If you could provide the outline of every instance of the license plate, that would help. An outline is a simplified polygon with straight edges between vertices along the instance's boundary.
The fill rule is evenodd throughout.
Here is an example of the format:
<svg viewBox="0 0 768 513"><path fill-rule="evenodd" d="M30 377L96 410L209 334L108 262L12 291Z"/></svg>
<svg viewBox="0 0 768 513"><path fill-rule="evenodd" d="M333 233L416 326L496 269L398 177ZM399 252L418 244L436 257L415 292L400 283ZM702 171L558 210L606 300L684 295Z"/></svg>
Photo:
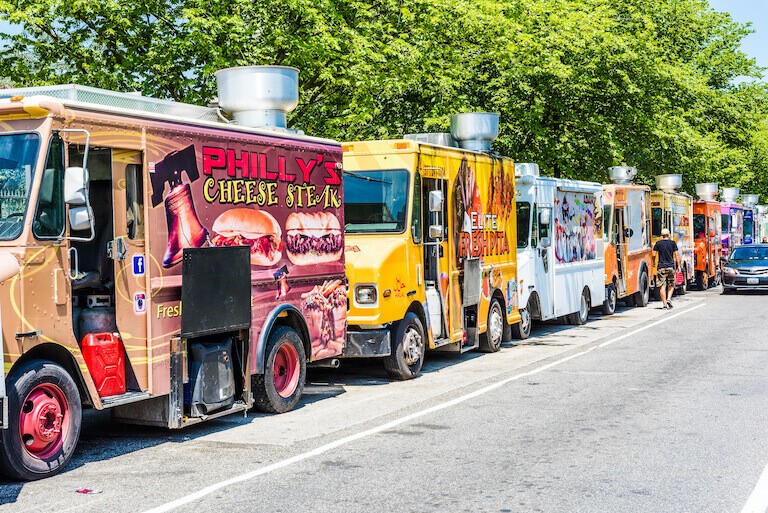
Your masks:
<svg viewBox="0 0 768 513"><path fill-rule="evenodd" d="M757 278L747 278L747 284L750 285L758 285L759 283L759 279Z"/></svg>

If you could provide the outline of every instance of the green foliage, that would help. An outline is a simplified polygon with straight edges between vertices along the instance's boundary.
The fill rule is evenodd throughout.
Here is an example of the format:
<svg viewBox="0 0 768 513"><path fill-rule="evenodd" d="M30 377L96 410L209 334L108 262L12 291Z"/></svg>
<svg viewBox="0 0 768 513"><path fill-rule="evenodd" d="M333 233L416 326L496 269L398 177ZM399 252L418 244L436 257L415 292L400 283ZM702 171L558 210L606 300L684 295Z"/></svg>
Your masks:
<svg viewBox="0 0 768 513"><path fill-rule="evenodd" d="M122 2L115 0L0 0L0 17L22 26L20 34L5 35L6 47L0 56L5 74L17 86L72 82L120 90L139 90L148 95L204 104L215 94L215 70L225 67L252 64L292 65L301 69L301 104L291 118L292 125L311 134L343 139L400 137L405 133L446 129L450 112L490 109L502 113L502 131L495 148L519 161L538 161L545 171L565 176L606 181L608 167L622 162L639 167L641 180L651 184L656 173L683 173L689 191L697 181L714 181L761 193L768 202L768 87L762 81L738 82L737 77L761 78L761 70L740 49L741 40L752 30L711 9L705 0L389 0L231 0L227 2L198 0Z"/></svg>

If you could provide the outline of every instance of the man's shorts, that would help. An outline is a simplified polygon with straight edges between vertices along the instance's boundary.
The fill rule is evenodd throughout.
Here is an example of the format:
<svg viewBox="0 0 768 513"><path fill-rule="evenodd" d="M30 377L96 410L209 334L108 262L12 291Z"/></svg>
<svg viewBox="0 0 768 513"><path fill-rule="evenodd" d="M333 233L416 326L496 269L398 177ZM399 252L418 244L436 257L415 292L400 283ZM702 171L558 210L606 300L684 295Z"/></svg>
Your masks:
<svg viewBox="0 0 768 513"><path fill-rule="evenodd" d="M675 287L675 272L674 268L661 268L657 270L657 286L662 286L665 282L668 287Z"/></svg>

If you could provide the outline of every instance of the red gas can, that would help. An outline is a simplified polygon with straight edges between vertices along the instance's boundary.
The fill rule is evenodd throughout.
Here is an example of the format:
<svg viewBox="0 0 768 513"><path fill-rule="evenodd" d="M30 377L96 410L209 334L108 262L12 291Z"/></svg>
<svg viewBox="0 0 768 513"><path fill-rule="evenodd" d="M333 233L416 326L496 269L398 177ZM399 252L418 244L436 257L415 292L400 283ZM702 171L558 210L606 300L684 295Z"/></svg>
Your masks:
<svg viewBox="0 0 768 513"><path fill-rule="evenodd" d="M84 359L96 386L100 397L117 395L126 393L124 348L120 337L114 333L98 333L85 335L81 348Z"/></svg>

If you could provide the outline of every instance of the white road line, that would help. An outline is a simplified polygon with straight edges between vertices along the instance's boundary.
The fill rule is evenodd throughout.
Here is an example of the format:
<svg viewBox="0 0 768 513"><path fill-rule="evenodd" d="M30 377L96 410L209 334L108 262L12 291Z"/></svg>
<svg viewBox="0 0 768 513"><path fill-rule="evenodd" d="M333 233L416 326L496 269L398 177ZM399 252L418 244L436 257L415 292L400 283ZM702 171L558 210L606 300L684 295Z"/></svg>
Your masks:
<svg viewBox="0 0 768 513"><path fill-rule="evenodd" d="M768 464L764 469L755 487L742 510L741 513L765 513L768 509Z"/></svg>
<svg viewBox="0 0 768 513"><path fill-rule="evenodd" d="M540 373L566 362L629 337L694 310L707 304L704 302L675 314L666 316L659 320L611 340L529 371L515 375L475 391L451 400L411 414L370 429L349 436L319 447L312 450L272 464L208 486L198 491L175 500L148 510L144 513L160 513L167 512L200 499L218 490L237 483L243 482L322 454L361 439L374 435L424 416L434 413L488 393L514 381Z"/></svg>

